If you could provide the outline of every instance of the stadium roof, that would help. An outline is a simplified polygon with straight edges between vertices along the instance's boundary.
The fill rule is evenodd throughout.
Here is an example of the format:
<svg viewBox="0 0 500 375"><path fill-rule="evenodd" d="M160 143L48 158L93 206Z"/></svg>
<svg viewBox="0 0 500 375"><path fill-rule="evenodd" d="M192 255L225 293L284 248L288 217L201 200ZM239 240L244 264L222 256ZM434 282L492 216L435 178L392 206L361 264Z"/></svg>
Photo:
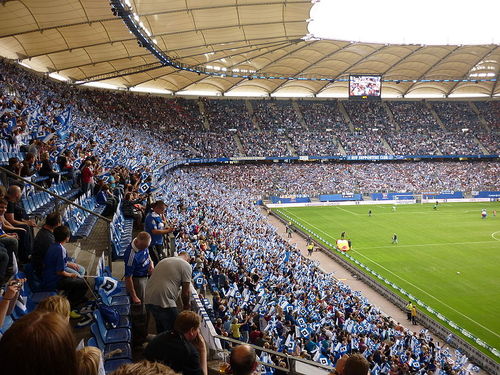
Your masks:
<svg viewBox="0 0 500 375"><path fill-rule="evenodd" d="M19 60L33 69L50 73L54 78L83 82L97 82L135 90L154 90L165 93L207 95L320 96L347 97L347 82L343 81L351 73L378 73L391 82L384 82L383 97L499 96L500 48L498 44L476 45L407 45L381 44L332 40L317 40L309 34L308 26L313 2L306 0L122 0L130 5L137 23L156 41L157 48L179 63L217 74L228 72L225 77L206 75L162 65L148 50L140 46L121 18L112 12L110 2L103 0L0 0L0 55ZM327 80L291 80L227 77L230 73L244 75L303 78L322 78ZM469 80L469 82L420 82L424 80L451 80ZM339 17L355 17L351 15L332 16L332 23ZM496 33L500 27L497 21Z"/></svg>

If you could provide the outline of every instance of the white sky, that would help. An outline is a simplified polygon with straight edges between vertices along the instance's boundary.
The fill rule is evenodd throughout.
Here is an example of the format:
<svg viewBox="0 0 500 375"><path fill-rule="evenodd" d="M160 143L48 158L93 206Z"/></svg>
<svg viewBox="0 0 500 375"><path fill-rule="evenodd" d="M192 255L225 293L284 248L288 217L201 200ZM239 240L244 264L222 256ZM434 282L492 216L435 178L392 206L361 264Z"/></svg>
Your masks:
<svg viewBox="0 0 500 375"><path fill-rule="evenodd" d="M500 0L478 0L474 1L454 0L421 0L417 1L397 0L359 0L355 2L343 0L322 0L313 5L310 14L311 21L308 26L309 32L317 38L374 43L442 45L450 44L455 45L500 44Z"/></svg>

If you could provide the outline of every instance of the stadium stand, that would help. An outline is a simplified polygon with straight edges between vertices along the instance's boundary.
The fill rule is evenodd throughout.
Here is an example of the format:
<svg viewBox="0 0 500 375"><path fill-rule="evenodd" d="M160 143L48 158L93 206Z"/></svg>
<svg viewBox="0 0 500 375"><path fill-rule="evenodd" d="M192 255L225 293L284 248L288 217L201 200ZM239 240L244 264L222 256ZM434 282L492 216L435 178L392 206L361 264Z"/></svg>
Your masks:
<svg viewBox="0 0 500 375"><path fill-rule="evenodd" d="M120 204L123 193L140 193L145 207L155 184L161 185L158 194L168 205L167 218L176 230L175 247L178 252L184 250L192 256L193 283L200 294L200 301L219 334L331 365L345 353L362 352L378 373L432 371L434 365L445 370L451 353L433 344L428 330L413 333L383 314L362 295L320 270L280 236L251 202L262 196L300 195L303 202L321 194L325 200L345 198L338 193L357 191L356 199L361 199L361 193L424 191L479 191L488 186L498 189L499 164L495 161L466 162L444 161L373 163L277 164L179 168L159 176L161 168L169 162L191 156L210 157L235 156L239 151L235 139L227 130L235 126L245 154L253 156L282 156L291 154L338 155L340 151L333 139L334 134L348 155L387 155L392 149L395 154L482 154L479 141L487 148L498 143L498 135L487 133L469 104L464 102L432 104L449 132L469 128L471 136L441 131L420 103L389 105L402 131L398 133L381 103L345 103L357 133L349 133L334 104L319 102L305 110L304 103L295 106L289 101L264 100L251 102L261 130L254 130L244 102L209 100L203 103L211 130L205 129L198 102L74 88L39 77L3 61L0 67L0 97L2 104L2 161L9 163L9 157L25 158L24 152L34 153L38 159L46 151L54 164L65 149L70 151L75 178L53 184L48 191L34 184L22 199L26 213L42 219L56 207L57 195L73 201L62 208L62 215L74 238L83 241L93 230L105 206L97 204L96 197L106 183L118 203L116 210L110 213L109 233L114 260L120 259L133 238L133 219L124 217ZM131 304L120 283L114 281L112 296L103 286L111 275L100 256L95 276L102 279L93 290L100 304L113 307L120 316L112 329L100 309L91 309L91 345L100 348L104 354L119 351L119 355L104 359L104 369L109 372L132 360ZM21 292L27 303L8 315L2 328L3 333L30 311L40 298L26 283ZM86 161L92 161L96 186L82 192L79 174ZM11 261L8 271L0 277L24 277ZM456 371L461 371L469 363L459 352L455 358ZM279 365L277 358L263 355L260 362ZM301 125L299 109L309 130ZM206 287L214 297L210 304ZM409 118L415 107L416 118ZM381 352L380 362L373 357Z"/></svg>

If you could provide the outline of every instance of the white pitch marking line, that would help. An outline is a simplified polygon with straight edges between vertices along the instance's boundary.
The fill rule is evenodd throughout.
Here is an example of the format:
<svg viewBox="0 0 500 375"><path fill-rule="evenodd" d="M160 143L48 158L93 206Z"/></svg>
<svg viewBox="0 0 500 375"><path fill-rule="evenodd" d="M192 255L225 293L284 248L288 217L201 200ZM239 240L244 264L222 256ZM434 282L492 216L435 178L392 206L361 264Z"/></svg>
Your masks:
<svg viewBox="0 0 500 375"><path fill-rule="evenodd" d="M500 338L500 335L472 319L466 315L457 310L450 306L440 300L414 284L408 281L376 262L371 259L363 254L357 251L358 254L367 259L381 268L392 274L396 277L417 289L424 293L444 306L445 306L459 314L475 324L479 326L496 336Z"/></svg>
<svg viewBox="0 0 500 375"><path fill-rule="evenodd" d="M349 213L356 216L360 216L360 214L353 212L349 210L343 208L339 206L333 206L341 210Z"/></svg>
<svg viewBox="0 0 500 375"><path fill-rule="evenodd" d="M438 243L422 244L404 245L400 245L396 246L399 248L404 247L420 247L433 246L454 245L478 244L485 243L494 243L494 241L472 241L470 242L466 242L444 243ZM384 246L362 247L357 247L357 249L368 249L387 248L392 248L395 246L393 245L386 245ZM499 240L500 242L500 239L496 239Z"/></svg>
<svg viewBox="0 0 500 375"><path fill-rule="evenodd" d="M368 257L361 253L356 251L358 254L367 259L381 268L392 274L401 280L421 291L444 306L445 306L459 314L475 324L481 327L496 336L500 338L500 335L491 330L479 323L450 306L444 303L440 300L412 283L404 279ZM305 220L294 214L289 212L287 209L283 209L288 213L294 216L300 220L321 232L331 238L334 239L333 237L322 230L311 224ZM485 242L494 242L492 241L482 241ZM493 233L500 233L500 231ZM402 247L399 244L398 247ZM459 244L464 244L463 242ZM405 246L410 246L409 244Z"/></svg>
<svg viewBox="0 0 500 375"><path fill-rule="evenodd" d="M492 238L498 241L500 241L500 238L497 238L495 235L498 233L500 233L500 231L498 231L491 234L491 236Z"/></svg>

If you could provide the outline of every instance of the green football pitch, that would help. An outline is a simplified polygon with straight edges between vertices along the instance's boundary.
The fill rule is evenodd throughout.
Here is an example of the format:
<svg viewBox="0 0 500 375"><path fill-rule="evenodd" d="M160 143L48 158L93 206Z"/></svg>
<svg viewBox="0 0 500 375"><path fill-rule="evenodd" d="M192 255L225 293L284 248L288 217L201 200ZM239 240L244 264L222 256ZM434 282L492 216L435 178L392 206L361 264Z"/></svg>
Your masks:
<svg viewBox="0 0 500 375"><path fill-rule="evenodd" d="M306 207L277 209L278 213L285 214L310 230L317 236L331 243L339 239L342 231L352 242L352 249L348 254L415 297L489 345L500 350L500 202L483 203L458 203L440 204L436 211L431 204L397 205L394 212L391 205ZM391 244L394 232L398 235L399 244ZM488 217L483 220L480 213L483 208L487 209ZM498 210L498 216L494 217L492 211ZM481 349L497 360L489 351ZM368 216L369 209L373 215Z"/></svg>

